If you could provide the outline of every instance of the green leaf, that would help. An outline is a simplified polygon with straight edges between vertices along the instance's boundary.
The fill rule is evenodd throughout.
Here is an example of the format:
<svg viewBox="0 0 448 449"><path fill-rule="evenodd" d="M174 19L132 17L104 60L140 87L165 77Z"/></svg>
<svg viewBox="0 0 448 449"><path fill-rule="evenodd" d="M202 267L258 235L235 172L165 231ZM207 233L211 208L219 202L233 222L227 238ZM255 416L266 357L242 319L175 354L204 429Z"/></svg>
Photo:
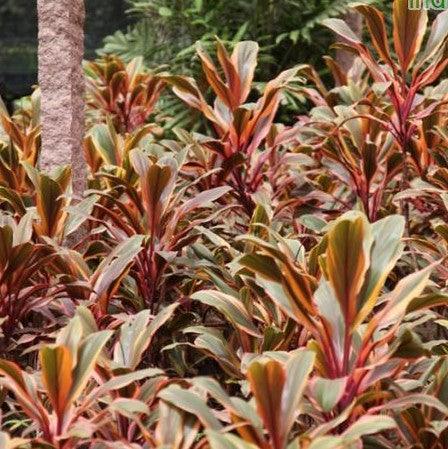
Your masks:
<svg viewBox="0 0 448 449"><path fill-rule="evenodd" d="M421 294L428 282L431 273L433 269L432 265L427 267L400 280L392 292L387 297L387 304L378 316L379 327L384 328L392 324L400 323L412 300Z"/></svg>
<svg viewBox="0 0 448 449"><path fill-rule="evenodd" d="M240 99L240 103L243 103L247 98L250 92L254 75L255 69L257 65L257 58L259 49L259 45L255 42L251 41L242 41L236 45L231 57L232 63L236 66L240 82L241 90Z"/></svg>
<svg viewBox="0 0 448 449"><path fill-rule="evenodd" d="M155 318L150 322L151 315L149 311L145 310L139 313L121 326L120 331L120 338L114 348L114 362L120 366L128 368L133 370L137 368L143 354L150 344L157 330L171 318L178 305L175 303L161 310Z"/></svg>
<svg viewBox="0 0 448 449"><path fill-rule="evenodd" d="M191 299L199 301L207 305L214 307L226 317L234 326L255 337L261 337L260 333L253 323L251 318L241 301L232 296L217 291L209 290L202 290L191 295Z"/></svg>
<svg viewBox="0 0 448 449"><path fill-rule="evenodd" d="M85 338L80 347L78 353L78 360L75 369L72 374L73 378L73 382L69 396L69 401L74 402L81 393L92 375L96 362L106 343L114 332L111 331L101 331L90 335Z"/></svg>
<svg viewBox="0 0 448 449"><path fill-rule="evenodd" d="M373 241L370 258L370 265L363 288L358 301L358 307L359 311L353 328L362 323L371 311L375 305L382 288L390 272L393 268L401 255L403 250L403 244L400 242L404 232L405 221L402 216L395 215L390 216L378 221L371 226Z"/></svg>
<svg viewBox="0 0 448 449"><path fill-rule="evenodd" d="M230 397L227 393L215 379L208 377L199 376L194 378L192 381L193 385L204 391L225 407L228 411L237 416L250 423L255 429L260 430L262 429L262 424L259 417L251 405L244 401L238 398Z"/></svg>
<svg viewBox="0 0 448 449"><path fill-rule="evenodd" d="M384 411L388 410L399 411L414 407L418 404L433 408L441 412L446 416L448 415L448 407L435 397L427 394L419 393L413 393L402 397L395 399L389 401L383 405L375 407L375 411Z"/></svg>
<svg viewBox="0 0 448 449"><path fill-rule="evenodd" d="M176 385L172 385L159 392L158 397L176 407L186 411L197 417L204 426L213 430L221 430L222 426L206 403L202 398L192 391L181 388Z"/></svg>
<svg viewBox="0 0 448 449"><path fill-rule="evenodd" d="M211 430L207 430L206 435L211 449L256 449L259 447L254 444L247 442L240 438L236 436L229 433L224 434Z"/></svg>
<svg viewBox="0 0 448 449"><path fill-rule="evenodd" d="M327 413L333 409L340 400L345 392L345 390L347 383L347 378L333 379L329 379L318 377L314 379L313 378L311 390L315 399L323 411Z"/></svg>
<svg viewBox="0 0 448 449"><path fill-rule="evenodd" d="M144 341L144 334L149 322L151 314L149 310L144 310L132 317L120 327L120 335L118 340L114 347L114 361L118 366L131 369L135 369L140 361L140 357L147 346L146 341Z"/></svg>
<svg viewBox="0 0 448 449"><path fill-rule="evenodd" d="M406 313L411 313L420 310L428 309L433 307L442 306L446 306L448 303L448 295L441 292L434 292L436 293L431 293L424 295L418 296L409 302L408 307L407 305Z"/></svg>
<svg viewBox="0 0 448 449"><path fill-rule="evenodd" d="M240 363L234 352L223 337L220 338L210 333L202 332L194 341L194 346L204 351L212 357L225 368L234 374L239 374L239 367Z"/></svg>
<svg viewBox="0 0 448 449"><path fill-rule="evenodd" d="M282 394L281 409L282 407L282 431L286 439L293 426L299 410L300 402L310 374L314 366L315 354L311 351L300 350L288 360L285 366L286 376L286 380Z"/></svg>
<svg viewBox="0 0 448 449"><path fill-rule="evenodd" d="M432 25L430 34L426 44L426 46L418 61L419 65L424 63L434 56L445 41L448 35L448 9L438 14Z"/></svg>
<svg viewBox="0 0 448 449"><path fill-rule="evenodd" d="M276 282L280 283L282 279L281 272L278 268L276 262L272 257L260 254L248 254L241 257L238 261L238 263L254 272L255 273L270 281Z"/></svg>
<svg viewBox="0 0 448 449"><path fill-rule="evenodd" d="M344 433L344 437L352 439L358 439L362 437L362 436L374 434L397 427L396 423L391 417L387 416L363 416L350 426L350 428Z"/></svg>
<svg viewBox="0 0 448 449"><path fill-rule="evenodd" d="M158 10L159 15L163 17L171 17L173 14L172 10L169 8L164 6L160 6Z"/></svg>
<svg viewBox="0 0 448 449"><path fill-rule="evenodd" d="M304 226L313 231L317 232L321 232L326 225L327 227L327 223L325 220L314 215L308 214L304 214L299 217L299 222Z"/></svg>
<svg viewBox="0 0 448 449"><path fill-rule="evenodd" d="M107 313L107 308L110 297L118 286L130 267L134 259L142 248L143 236L139 235L134 236L125 240L114 249L109 256L105 258L97 268L90 281L93 291L90 298L98 304L101 313Z"/></svg>
<svg viewBox="0 0 448 449"><path fill-rule="evenodd" d="M197 194L191 199L187 201L179 207L176 213L180 216L186 215L188 213L198 208L204 207L228 193L232 188L227 186L223 186L203 191Z"/></svg>
<svg viewBox="0 0 448 449"><path fill-rule="evenodd" d="M325 437L320 437L313 440L308 448L309 449L354 449L352 442L344 441L343 437L331 436L323 436Z"/></svg>
<svg viewBox="0 0 448 449"><path fill-rule="evenodd" d="M140 370L134 372L113 377L102 385L99 389L101 393L103 392L105 393L112 390L116 390L121 389L127 386L132 383L136 382L140 380L155 377L161 376L165 373L161 369L157 368L148 368Z"/></svg>
<svg viewBox="0 0 448 449"><path fill-rule="evenodd" d="M136 399L126 398L117 398L112 401L109 405L111 410L117 412L122 415L131 419L136 415L142 415L140 414L149 415L149 409L148 405L141 401Z"/></svg>

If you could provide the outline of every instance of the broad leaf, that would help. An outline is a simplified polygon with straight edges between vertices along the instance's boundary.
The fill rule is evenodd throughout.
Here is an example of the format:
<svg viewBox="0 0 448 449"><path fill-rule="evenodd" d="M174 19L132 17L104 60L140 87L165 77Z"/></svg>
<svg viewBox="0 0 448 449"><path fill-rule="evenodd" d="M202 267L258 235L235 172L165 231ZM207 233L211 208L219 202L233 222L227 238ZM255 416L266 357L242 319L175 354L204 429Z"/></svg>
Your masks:
<svg viewBox="0 0 448 449"><path fill-rule="evenodd" d="M411 65L419 51L421 46L426 29L428 18L426 10L422 8L416 9L410 9L408 0L395 0L393 4L393 37L395 50L399 60L402 72L405 73Z"/></svg>
<svg viewBox="0 0 448 449"><path fill-rule="evenodd" d="M74 402L79 396L92 375L96 362L106 343L112 335L112 331L101 331L87 336L80 346L78 354L78 360L75 368L72 374L73 380L69 395L69 401Z"/></svg>
<svg viewBox="0 0 448 449"><path fill-rule="evenodd" d="M53 407L59 417L62 417L68 406L68 400L73 381L72 376L72 370L73 362L72 355L68 347L64 346L46 346L40 352L40 358L42 370L42 379Z"/></svg>
<svg viewBox="0 0 448 449"><path fill-rule="evenodd" d="M365 275L369 266L369 254L371 242L371 238L370 233L366 219L361 215L356 214L341 217L332 227L328 234L328 243L325 260L324 271L333 289L342 311L346 325L351 326L355 318L357 306L357 298L364 282Z"/></svg>

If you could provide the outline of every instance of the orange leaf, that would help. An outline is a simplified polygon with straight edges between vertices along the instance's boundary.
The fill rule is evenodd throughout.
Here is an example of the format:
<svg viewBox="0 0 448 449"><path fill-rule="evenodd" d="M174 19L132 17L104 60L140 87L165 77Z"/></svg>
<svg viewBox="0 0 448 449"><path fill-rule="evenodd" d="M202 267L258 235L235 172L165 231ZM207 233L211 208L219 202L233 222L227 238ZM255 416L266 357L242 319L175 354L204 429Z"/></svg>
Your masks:
<svg viewBox="0 0 448 449"><path fill-rule="evenodd" d="M383 14L375 7L367 5L359 5L355 8L365 17L372 41L378 53L383 60L393 66L393 62L390 55L387 33Z"/></svg>
<svg viewBox="0 0 448 449"><path fill-rule="evenodd" d="M53 407L58 417L62 417L68 406L68 398L72 383L72 369L73 363L72 356L69 349L65 346L48 346L41 349L40 354L40 358L42 369L42 379Z"/></svg>
<svg viewBox="0 0 448 449"><path fill-rule="evenodd" d="M208 82L210 86L216 94L228 108L232 110L238 106L237 104L234 104L233 97L231 93L219 75L218 71L207 53L199 46L197 48L197 53L202 63L202 67L205 74Z"/></svg>
<svg viewBox="0 0 448 449"><path fill-rule="evenodd" d="M218 38L217 43L217 56L222 68L225 75L227 84L230 92L233 98L233 103L235 107L237 107L244 103L245 99L241 94L241 81L236 67L230 57L225 47L222 42Z"/></svg>
<svg viewBox="0 0 448 449"><path fill-rule="evenodd" d="M395 49L401 66L402 73L405 73L411 65L420 49L426 29L428 18L426 10L422 9L411 10L408 6L408 0L395 0L393 7L393 37Z"/></svg>
<svg viewBox="0 0 448 449"><path fill-rule="evenodd" d="M326 253L325 268L326 275L340 304L346 325L350 326L354 320L357 310L357 297L363 285L366 272L369 266L368 255L368 248L365 248L365 241L367 237L367 224L366 220L363 216L359 216L353 219L342 219L333 226L328 235L328 245Z"/></svg>
<svg viewBox="0 0 448 449"><path fill-rule="evenodd" d="M248 370L248 378L251 389L255 397L258 412L262 419L264 424L272 439L274 449L282 449L284 441L281 434L283 414L282 413L282 394L286 379L285 372L280 362L274 360L270 360L266 362L260 362L256 361L251 364Z"/></svg>

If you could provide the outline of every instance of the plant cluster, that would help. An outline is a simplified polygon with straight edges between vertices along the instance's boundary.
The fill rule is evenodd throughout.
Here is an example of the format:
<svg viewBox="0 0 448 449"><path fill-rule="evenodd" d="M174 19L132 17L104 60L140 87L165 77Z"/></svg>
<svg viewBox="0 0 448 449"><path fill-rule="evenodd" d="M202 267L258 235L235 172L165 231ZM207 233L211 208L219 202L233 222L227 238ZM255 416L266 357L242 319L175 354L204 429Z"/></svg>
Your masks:
<svg viewBox="0 0 448 449"><path fill-rule="evenodd" d="M448 447L447 268L448 222L447 81L442 78L448 62L448 12L441 12L429 27L426 11L408 11L407 0L393 1L392 43L383 14L370 4L355 4L356 10L365 17L370 40L362 42L342 19L328 19L324 24L346 40L342 47L357 54L353 66L346 72L330 56L324 58L336 85L328 88L311 65L301 65L287 70L263 85L254 82L259 46L253 41L238 42L231 51L217 39L216 56L199 45L196 50L204 75L199 79L174 73L149 73L139 58L126 64L114 56L87 64L88 92L87 130L83 148L89 172L88 187L81 201L72 202L70 167L61 167L51 173L42 173L37 165L40 146L39 93L22 103L12 116L1 107L0 160L0 449L443 449ZM167 95L177 96L194 122L188 129L170 128L158 109L157 100ZM283 124L277 121L285 94L307 99L310 111ZM82 238L70 238L82 226Z"/></svg>

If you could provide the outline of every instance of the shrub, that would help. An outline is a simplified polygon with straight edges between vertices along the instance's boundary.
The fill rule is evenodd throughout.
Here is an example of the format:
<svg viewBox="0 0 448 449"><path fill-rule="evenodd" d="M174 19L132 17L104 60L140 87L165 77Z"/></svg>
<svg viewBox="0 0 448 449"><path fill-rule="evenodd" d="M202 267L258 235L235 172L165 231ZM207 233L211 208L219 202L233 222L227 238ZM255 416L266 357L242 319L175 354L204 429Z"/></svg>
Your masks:
<svg viewBox="0 0 448 449"><path fill-rule="evenodd" d="M444 449L447 445L447 234L446 81L439 81L446 66L447 12L438 15L425 42L427 12L406 10L406 1L394 0L392 51L389 47L385 17L374 6L353 5L366 19L371 45L364 44L339 18L324 23L347 40L356 57L353 67L344 73L333 58L325 58L337 86L329 90L312 66L301 66L288 70L263 86L253 82L259 44L247 41L237 43L231 55L218 39L216 61L200 47L196 50L203 69L203 80L167 73L149 73L137 59L127 65L114 56L87 65L89 84L88 126L83 149L90 169L89 187L82 198L72 198L70 166L45 174L36 167L39 146L38 91L9 115L1 108L0 170L0 448L13 449L362 449ZM160 117L152 112L165 84L196 112L192 128L157 131ZM278 111L285 93L299 101L306 97L315 105L307 114L278 124ZM85 237L73 245L69 236L82 225Z"/></svg>

